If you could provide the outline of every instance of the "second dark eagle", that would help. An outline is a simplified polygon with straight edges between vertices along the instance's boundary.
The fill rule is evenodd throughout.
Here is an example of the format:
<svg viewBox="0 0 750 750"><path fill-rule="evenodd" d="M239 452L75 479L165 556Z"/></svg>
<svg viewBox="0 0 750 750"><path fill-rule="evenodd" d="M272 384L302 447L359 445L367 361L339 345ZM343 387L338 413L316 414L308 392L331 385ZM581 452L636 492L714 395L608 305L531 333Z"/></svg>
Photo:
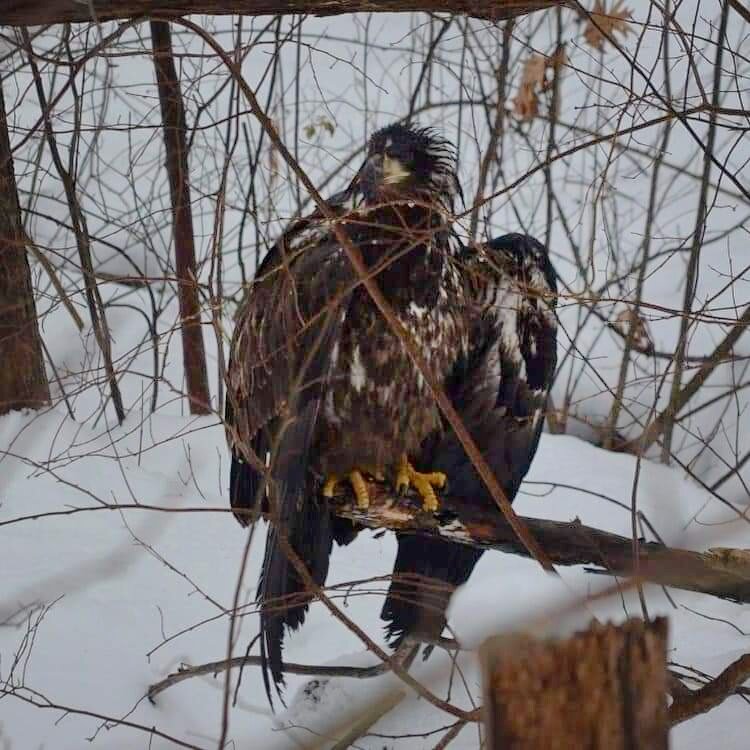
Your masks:
<svg viewBox="0 0 750 750"><path fill-rule="evenodd" d="M339 483L349 483L360 505L369 503L365 477L384 479L400 490L411 487L421 496L425 510L435 511L446 479L454 495L480 503L494 503L418 371L361 284L333 230L333 220L360 253L401 323L412 335L432 373L445 390L509 498L513 499L537 449L556 360L555 276L545 248L530 237L510 234L480 246L464 247L452 229L454 200L460 190L453 147L431 130L395 124L372 135L365 161L347 189L329 202L334 220L317 211L291 225L264 259L241 309L231 347L226 410L227 435L232 454L230 496L238 521L247 526L260 502L277 521L269 526L258 596L261 609L261 650L274 684L283 683L282 647L285 630L301 626L311 597L283 548L291 547L319 586L325 582L333 540L344 544L353 538L352 525L329 514L327 502ZM393 581L382 611L390 643L396 647L406 636L429 641L442 634L450 592L466 580L483 552L473 548L431 538L399 535Z"/></svg>

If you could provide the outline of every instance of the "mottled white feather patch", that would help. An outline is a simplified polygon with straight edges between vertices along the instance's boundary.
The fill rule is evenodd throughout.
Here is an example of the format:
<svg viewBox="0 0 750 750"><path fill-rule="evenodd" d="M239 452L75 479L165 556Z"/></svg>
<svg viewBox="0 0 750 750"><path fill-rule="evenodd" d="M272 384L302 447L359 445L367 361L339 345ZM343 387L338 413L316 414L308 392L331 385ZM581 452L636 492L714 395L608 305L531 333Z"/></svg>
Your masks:
<svg viewBox="0 0 750 750"><path fill-rule="evenodd" d="M421 321L428 312L428 310L426 307L418 305L418 304L412 301L409 305L408 309L410 313Z"/></svg>
<svg viewBox="0 0 750 750"><path fill-rule="evenodd" d="M459 520L455 520L444 525L438 526L438 531L441 536L456 540L462 539L467 541L471 541L472 537L463 524Z"/></svg>
<svg viewBox="0 0 750 750"><path fill-rule="evenodd" d="M496 302L495 309L500 328L500 344L503 354L519 366L519 376L523 378L526 374L525 362L522 355L521 344L519 333L519 310L522 300L517 292L507 292Z"/></svg>
<svg viewBox="0 0 750 750"><path fill-rule="evenodd" d="M350 372L350 381L354 389L359 393L365 385L366 381L366 375L362 360L359 346L358 345L354 347L352 354L352 360Z"/></svg>

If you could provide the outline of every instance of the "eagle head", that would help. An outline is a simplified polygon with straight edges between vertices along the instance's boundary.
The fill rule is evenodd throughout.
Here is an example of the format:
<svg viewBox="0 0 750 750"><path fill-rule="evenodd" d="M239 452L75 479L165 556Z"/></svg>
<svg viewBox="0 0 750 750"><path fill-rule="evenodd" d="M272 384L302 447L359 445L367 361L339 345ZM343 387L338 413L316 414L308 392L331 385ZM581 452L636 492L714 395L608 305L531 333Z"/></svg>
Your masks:
<svg viewBox="0 0 750 750"><path fill-rule="evenodd" d="M430 128L420 128L406 124L396 123L379 130L373 134L368 145L367 158L358 175L359 187L367 202L378 203L385 200L412 199L438 203L444 210L452 210L454 198L457 194L463 198L460 184L456 172L456 157L454 147Z"/></svg>

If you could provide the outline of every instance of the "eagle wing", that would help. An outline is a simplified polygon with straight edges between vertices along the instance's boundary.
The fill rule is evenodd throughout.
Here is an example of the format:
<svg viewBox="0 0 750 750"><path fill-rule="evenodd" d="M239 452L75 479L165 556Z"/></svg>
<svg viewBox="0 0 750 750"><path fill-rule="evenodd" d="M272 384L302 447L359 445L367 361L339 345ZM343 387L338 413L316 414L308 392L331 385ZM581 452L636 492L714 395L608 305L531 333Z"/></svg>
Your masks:
<svg viewBox="0 0 750 750"><path fill-rule="evenodd" d="M232 456L230 483L230 502L239 523L245 527L254 520L257 495L266 496L262 489L274 433L278 431L280 417L297 416L317 403L324 388L323 369L330 360L328 354L341 322L331 308L332 297L326 297L351 272L326 219L318 210L307 217L295 221L269 251L258 269L238 314L230 349L225 410L225 429ZM351 198L349 191L331 198L329 206L337 214L343 213ZM296 413L290 413L290 397L295 401ZM277 464L275 474L283 476L282 466ZM305 353L313 353L308 362L304 360Z"/></svg>
<svg viewBox="0 0 750 750"><path fill-rule="evenodd" d="M471 321L468 349L445 384L446 392L509 499L513 500L535 454L543 427L548 395L556 368L555 276L545 247L529 236L514 234L498 238L479 249L467 248L460 262L466 290L465 313ZM447 604L454 589L466 581L482 554L480 550L446 541L400 534L393 581L382 612L391 644L398 645L406 634L433 641L444 629ZM446 423L443 435L426 444L420 463L447 474L451 493L458 497L494 506L494 501L451 428Z"/></svg>
<svg viewBox="0 0 750 750"><path fill-rule="evenodd" d="M469 353L464 362L459 363L447 387L454 404L508 497L513 500L535 454L543 426L548 396L556 368L557 325L555 311L557 286L546 248L533 238L518 234L510 234L493 240L478 251L466 251L465 262L469 292L467 304L474 308L468 312L474 320ZM463 452L454 434L450 433L436 451L435 465L447 466L453 492L462 494L464 481L472 492L461 496L478 498L492 502L491 497Z"/></svg>
<svg viewBox="0 0 750 750"><path fill-rule="evenodd" d="M255 518L259 500L263 511L269 510L266 484L273 488L272 524L268 528L264 565L257 595L261 605L261 653L264 660L264 679L270 700L269 671L275 684L283 683L282 654L284 628L296 629L303 622L310 596L279 542L282 535L319 585L325 581L334 532L331 517L308 471L310 449L319 412L330 376L331 352L339 336L347 304L342 291L353 277L349 263L323 217L314 215L291 226L265 259L241 309L231 346L226 407L226 429L232 457L230 484L231 505L239 522L245 526Z"/></svg>

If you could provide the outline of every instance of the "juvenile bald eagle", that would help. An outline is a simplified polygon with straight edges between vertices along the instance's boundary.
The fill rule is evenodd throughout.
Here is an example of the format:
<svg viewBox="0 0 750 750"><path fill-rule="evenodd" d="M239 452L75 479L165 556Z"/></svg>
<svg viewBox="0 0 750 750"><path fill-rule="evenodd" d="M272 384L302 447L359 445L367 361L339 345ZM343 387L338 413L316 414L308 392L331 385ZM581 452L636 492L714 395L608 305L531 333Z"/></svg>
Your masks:
<svg viewBox="0 0 750 750"><path fill-rule="evenodd" d="M289 227L265 259L241 309L231 347L226 412L227 435L232 454L230 498L237 519L246 526L260 501L276 521L269 528L258 596L261 608L261 653L277 689L282 680L283 631L301 626L311 597L283 548L291 547L319 586L325 582L332 542L349 542L353 527L331 516L326 505L339 483L349 482L361 507L369 502L364 477L390 480L397 489L415 488L429 512L439 508L438 493L448 478L453 491L478 502L492 502L435 403L424 380L360 283L328 220L319 210ZM555 360L554 277L544 248L529 238L513 235L479 248L464 248L451 229L454 199L459 190L453 148L433 131L395 124L372 135L365 162L347 189L329 202L337 222L360 253L401 323L410 331L434 376L442 383L507 493L513 497L536 449ZM401 535L392 585L382 613L394 646L407 634L432 639L442 631L449 591L466 580L481 553L465 546ZM445 591L424 595L424 577L443 582Z"/></svg>

